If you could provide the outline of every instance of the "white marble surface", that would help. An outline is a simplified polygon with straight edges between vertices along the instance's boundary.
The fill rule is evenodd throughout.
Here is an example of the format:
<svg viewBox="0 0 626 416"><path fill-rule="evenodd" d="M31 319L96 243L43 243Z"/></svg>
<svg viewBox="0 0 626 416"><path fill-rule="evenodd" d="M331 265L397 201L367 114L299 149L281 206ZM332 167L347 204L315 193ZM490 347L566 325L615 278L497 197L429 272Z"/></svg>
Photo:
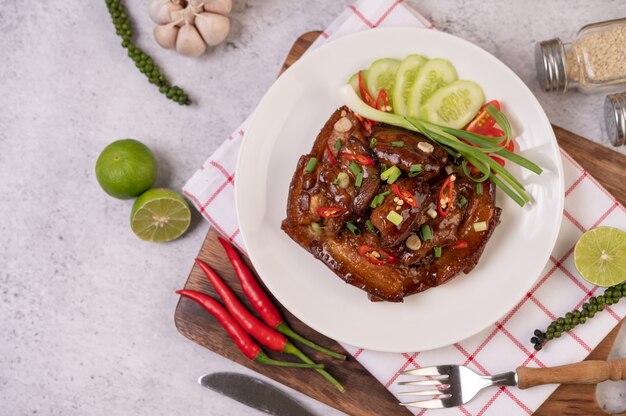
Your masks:
<svg viewBox="0 0 626 416"><path fill-rule="evenodd" d="M301 32L323 28L345 7L346 1L323 0L314 2L235 0L232 33L228 42L197 60L183 58L157 47L150 35L153 26L146 15L146 1L128 1L137 26L138 43L153 55L173 81L185 87L199 104L183 109L165 99L136 71L119 44L102 1L37 2L0 0L0 225L0 414L5 415L221 415L254 414L249 409L197 386L196 379L202 373L223 370L248 372L178 335L172 319L177 298L172 291L182 286L209 225L196 218L193 228L183 239L163 246L140 242L130 231L128 221L131 202L111 199L98 188L92 169L99 151L114 138L135 137L154 149L161 168L157 184L178 188L252 109L273 80L291 44ZM514 1L416 0L410 1L441 28L481 45L511 66L536 93L552 122L604 144L601 96L542 94L534 78L533 48L535 41L557 36L567 37L584 23L626 15L626 3L617 0L597 2L580 1L520 2ZM606 402L611 409L626 408L623 385L613 385ZM338 414L327 407L293 393L319 415ZM626 357L626 337L623 333L616 353Z"/></svg>

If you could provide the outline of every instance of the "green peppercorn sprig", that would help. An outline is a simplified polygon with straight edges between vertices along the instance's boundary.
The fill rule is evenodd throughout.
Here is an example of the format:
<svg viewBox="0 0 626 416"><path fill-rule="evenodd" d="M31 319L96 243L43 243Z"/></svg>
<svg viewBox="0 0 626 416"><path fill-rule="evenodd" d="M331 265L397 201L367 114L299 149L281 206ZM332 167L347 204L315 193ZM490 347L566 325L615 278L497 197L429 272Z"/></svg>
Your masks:
<svg viewBox="0 0 626 416"><path fill-rule="evenodd" d="M128 50L128 56L134 61L136 66L148 79L150 83L156 85L162 94L181 105L187 105L191 104L191 100L181 87L171 85L162 73L151 57L133 43L131 39L133 32L130 19L121 0L105 0L108 9L116 30L116 34L122 38L121 46Z"/></svg>
<svg viewBox="0 0 626 416"><path fill-rule="evenodd" d="M588 319L592 319L597 313L602 311L608 306L618 303L624 297L626 297L626 282L624 283L615 285L610 287L605 290L604 294L596 297L590 297L588 301L582 305L581 309L566 313L564 317L560 317L551 323L547 328L545 332L538 329L534 330L534 335L530 340L533 344L535 350L539 351L549 341L560 337L563 333L571 330L578 325L586 323Z"/></svg>

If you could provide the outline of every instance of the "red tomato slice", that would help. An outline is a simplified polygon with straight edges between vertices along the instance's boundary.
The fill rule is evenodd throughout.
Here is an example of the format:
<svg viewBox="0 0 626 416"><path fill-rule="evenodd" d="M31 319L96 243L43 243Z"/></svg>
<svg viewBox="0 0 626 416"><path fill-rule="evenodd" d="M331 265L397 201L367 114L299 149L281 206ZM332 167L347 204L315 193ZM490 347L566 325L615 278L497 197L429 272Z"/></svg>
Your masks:
<svg viewBox="0 0 626 416"><path fill-rule="evenodd" d="M500 111L500 103L496 100L492 100L482 106L478 113L472 121L466 126L465 130L468 131L480 134L489 135L484 133L484 132L495 126L496 122L486 110L486 106L493 105Z"/></svg>

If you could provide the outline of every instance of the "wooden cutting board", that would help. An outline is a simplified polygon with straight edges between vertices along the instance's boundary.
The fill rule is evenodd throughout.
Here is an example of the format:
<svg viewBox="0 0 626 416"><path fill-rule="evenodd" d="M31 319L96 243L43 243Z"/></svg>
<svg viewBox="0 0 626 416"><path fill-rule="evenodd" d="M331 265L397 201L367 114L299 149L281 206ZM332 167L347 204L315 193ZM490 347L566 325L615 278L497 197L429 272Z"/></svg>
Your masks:
<svg viewBox="0 0 626 416"><path fill-rule="evenodd" d="M260 365L245 358L234 345L225 332L213 318L192 301L182 298L175 312L175 324L180 333L195 342L213 351L342 411L351 415L410 415L407 410L399 405L394 396L351 356L343 363L306 349L314 360L326 363L328 370L347 388L344 394L338 392L315 372L307 370L277 368ZM622 204L626 203L626 169L626 157L616 152L596 144L559 127L553 126L559 144L613 194ZM537 411L535 415L605 415L595 400L595 386L560 386ZM211 265L224 279L246 305L252 310L241 290L236 277L217 239L217 232L211 228L197 256ZM317 343L346 353L339 344L307 327L277 302L286 320L296 331ZM318 36L320 32L308 32L301 36L294 44L282 68L281 73L297 60ZM195 263L185 285L185 289L193 289L217 296ZM590 355L587 359L606 359L619 329L619 324Z"/></svg>

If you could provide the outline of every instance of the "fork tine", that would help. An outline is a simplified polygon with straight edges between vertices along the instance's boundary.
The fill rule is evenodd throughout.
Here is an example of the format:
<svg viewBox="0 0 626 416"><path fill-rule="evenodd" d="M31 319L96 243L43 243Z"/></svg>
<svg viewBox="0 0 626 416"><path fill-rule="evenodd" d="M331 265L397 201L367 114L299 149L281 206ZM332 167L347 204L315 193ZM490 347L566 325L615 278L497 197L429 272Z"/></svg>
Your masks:
<svg viewBox="0 0 626 416"><path fill-rule="evenodd" d="M401 385L426 386L442 386L446 385L447 386L448 385L444 383L447 379L448 378L444 378L442 379L431 379L415 381L405 381L399 382L396 384Z"/></svg>
<svg viewBox="0 0 626 416"><path fill-rule="evenodd" d="M409 396L430 396L443 395L450 396L444 392L440 390L420 390L422 391L401 392L397 393L398 395ZM446 389L448 388L450 387L446 387Z"/></svg>
<svg viewBox="0 0 626 416"><path fill-rule="evenodd" d="M430 400L426 400L410 402L400 403L400 405L408 407L430 408L433 409L443 408L444 406L443 401L439 399L432 399Z"/></svg>
<svg viewBox="0 0 626 416"><path fill-rule="evenodd" d="M450 366L446 365L444 366L436 366L419 368L411 370L404 371L399 374L403 375L412 375L427 376L444 375L448 375L448 373Z"/></svg>

